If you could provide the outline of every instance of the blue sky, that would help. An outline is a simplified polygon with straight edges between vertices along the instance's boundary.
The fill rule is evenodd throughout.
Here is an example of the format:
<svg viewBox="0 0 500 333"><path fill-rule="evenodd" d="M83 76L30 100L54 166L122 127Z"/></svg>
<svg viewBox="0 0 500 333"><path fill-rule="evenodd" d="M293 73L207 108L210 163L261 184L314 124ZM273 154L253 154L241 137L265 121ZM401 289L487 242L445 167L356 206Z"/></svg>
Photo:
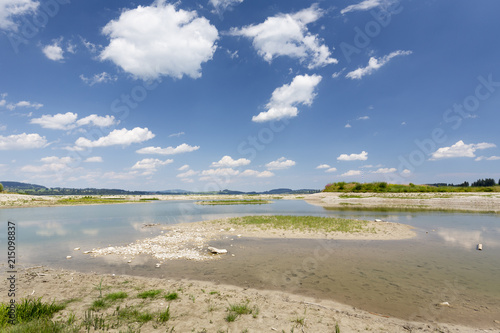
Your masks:
<svg viewBox="0 0 500 333"><path fill-rule="evenodd" d="M0 180L23 181L54 187L99 187L144 190L182 189L203 191L224 189L263 190L280 187L321 189L331 181L385 181L396 183L468 182L487 177L500 178L500 40L499 1L404 1L388 0L324 1L212 0L194 1L3 0L0 5Z"/></svg>

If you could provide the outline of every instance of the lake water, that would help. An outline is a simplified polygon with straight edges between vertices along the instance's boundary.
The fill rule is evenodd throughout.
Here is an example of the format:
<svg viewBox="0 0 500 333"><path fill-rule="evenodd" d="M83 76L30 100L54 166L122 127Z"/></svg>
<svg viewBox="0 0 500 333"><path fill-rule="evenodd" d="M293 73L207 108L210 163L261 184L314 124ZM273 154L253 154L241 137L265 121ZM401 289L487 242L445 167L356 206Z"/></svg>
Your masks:
<svg viewBox="0 0 500 333"><path fill-rule="evenodd" d="M0 220L4 222L4 230L0 231L2 244L6 239L6 224L8 220L17 222L18 260L25 266L40 265L106 273L204 280L255 288L281 290L314 297L333 299L371 312L403 318L429 322L440 321L494 328L493 320L500 320L500 216L495 214L473 214L426 212L337 211L311 205L301 200L277 200L268 205L209 206L197 205L192 201L165 201L131 204L11 209L0 209ZM171 224L207 220L216 218L260 214L334 216L372 220L376 218L412 225L416 228L418 236L412 240L390 241L290 240L244 238L218 241L212 245L228 248L235 257L227 256L221 260L201 262L169 261L158 269L154 267L155 260L145 257L137 258L132 265L112 260L108 257L92 258L72 250L76 247L84 249L127 244L136 240L156 235L158 231L154 228L142 228L143 223ZM438 307L437 303L448 301L453 307ZM483 243L483 251L475 250L478 243ZM65 260L66 255L74 255L74 260ZM7 261L2 251L2 264Z"/></svg>

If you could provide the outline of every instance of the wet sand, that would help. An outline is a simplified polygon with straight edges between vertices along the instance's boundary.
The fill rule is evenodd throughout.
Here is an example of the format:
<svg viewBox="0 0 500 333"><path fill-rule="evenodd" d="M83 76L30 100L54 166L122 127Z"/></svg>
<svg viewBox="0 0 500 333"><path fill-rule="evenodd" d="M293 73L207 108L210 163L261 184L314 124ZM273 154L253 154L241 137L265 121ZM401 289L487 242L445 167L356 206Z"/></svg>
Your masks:
<svg viewBox="0 0 500 333"><path fill-rule="evenodd" d="M59 270L40 267L22 269L18 274L18 294L22 297L40 297L47 301L63 301L72 300L65 309L53 316L55 320L67 321L70 315L75 314L77 324L84 318L85 312L98 297L100 283L103 296L115 292L126 292L128 297L113 303L109 308L97 311L109 323L116 322L115 307L137 309L142 313L148 312L156 314L170 306L171 319L162 324L152 320L143 324L134 323L130 326L143 332L173 331L178 332L240 332L244 331L249 332L334 332L337 323L341 332L489 332L489 330L476 329L466 326L401 320L378 314L364 311L336 302L282 292L238 287L210 282L180 279L158 278L76 272L69 270ZM228 306L246 304L252 309L252 314L239 315L234 322L227 322ZM158 297L145 300L138 298L138 293L153 289L163 290ZM179 298L168 302L163 296L172 291L178 292ZM6 289L4 285L0 286L1 301L5 301ZM108 331L112 332L127 329L127 323ZM448 307L436 307L435 311L450 311Z"/></svg>

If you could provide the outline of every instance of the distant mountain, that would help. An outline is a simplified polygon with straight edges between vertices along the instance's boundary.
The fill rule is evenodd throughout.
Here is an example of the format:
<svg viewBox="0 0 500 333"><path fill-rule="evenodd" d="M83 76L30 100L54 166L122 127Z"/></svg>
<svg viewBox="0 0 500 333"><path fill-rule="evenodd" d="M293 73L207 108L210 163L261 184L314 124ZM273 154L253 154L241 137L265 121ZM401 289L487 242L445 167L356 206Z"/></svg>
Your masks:
<svg viewBox="0 0 500 333"><path fill-rule="evenodd" d="M5 181L0 181L1 184L3 184L5 190L11 191L20 190L32 189L35 190L48 189L44 186L33 184L19 182Z"/></svg>
<svg viewBox="0 0 500 333"><path fill-rule="evenodd" d="M163 195L183 195L187 194L212 195L217 194L221 195L266 194L307 194L320 192L320 190L312 189L306 189L294 190L287 188L274 189L263 192L245 192L226 189L216 192L217 191L207 192L193 192L181 189L177 189L158 191L130 191L119 189L108 189L86 188L82 189L74 188L62 188L58 187L52 188L48 188L44 186L33 184L19 182L5 181L0 181L6 191L16 193L23 193L37 195L149 195L153 194Z"/></svg>
<svg viewBox="0 0 500 333"><path fill-rule="evenodd" d="M158 191L154 193L161 194L189 194L193 193L193 192L185 190L179 189L171 189L173 190L170 190Z"/></svg>
<svg viewBox="0 0 500 333"><path fill-rule="evenodd" d="M86 188L82 189L72 188L62 188L58 187L54 188L48 188L44 186L33 184L18 182L4 181L0 181L0 183L4 185L4 190L8 192L29 194L36 195L142 195L149 194L152 192L140 191L128 191L120 189L108 189Z"/></svg>

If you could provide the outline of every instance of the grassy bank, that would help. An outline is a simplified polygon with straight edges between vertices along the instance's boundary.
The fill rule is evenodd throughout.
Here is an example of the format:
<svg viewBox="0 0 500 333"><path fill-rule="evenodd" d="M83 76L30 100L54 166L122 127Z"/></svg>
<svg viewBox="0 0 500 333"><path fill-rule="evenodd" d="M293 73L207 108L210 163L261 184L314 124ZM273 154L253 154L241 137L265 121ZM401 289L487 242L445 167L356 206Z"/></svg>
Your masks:
<svg viewBox="0 0 500 333"><path fill-rule="evenodd" d="M368 227L368 221L350 219L310 216L285 216L277 215L275 216L249 216L232 218L228 220L228 223L243 226L256 226L263 230L274 229L308 231L321 232L340 232L347 233L370 232L375 232Z"/></svg>
<svg viewBox="0 0 500 333"><path fill-rule="evenodd" d="M448 186L417 185L410 183L409 185L391 184L384 182L363 183L353 182L347 183L345 182L329 183L322 192L356 192L395 193L418 193L441 192L462 192L466 193L473 192L500 192L500 186L482 187L470 187Z"/></svg>

